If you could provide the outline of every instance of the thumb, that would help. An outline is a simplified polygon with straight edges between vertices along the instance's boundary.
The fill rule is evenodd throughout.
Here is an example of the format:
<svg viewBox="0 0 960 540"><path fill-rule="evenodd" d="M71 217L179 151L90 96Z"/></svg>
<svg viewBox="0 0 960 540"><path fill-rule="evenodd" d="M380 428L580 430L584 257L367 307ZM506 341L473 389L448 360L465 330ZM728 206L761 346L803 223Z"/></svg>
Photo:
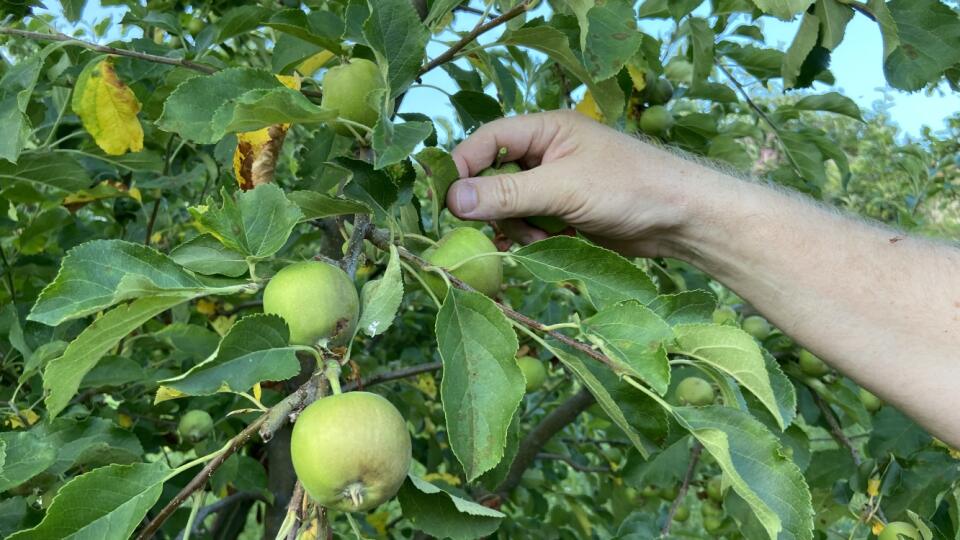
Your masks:
<svg viewBox="0 0 960 540"><path fill-rule="evenodd" d="M549 184L560 176L548 174L549 165L542 165L530 170L485 177L466 178L456 182L449 189L447 195L447 206L458 218L474 220L495 220L543 215L557 215L558 195L559 190Z"/></svg>

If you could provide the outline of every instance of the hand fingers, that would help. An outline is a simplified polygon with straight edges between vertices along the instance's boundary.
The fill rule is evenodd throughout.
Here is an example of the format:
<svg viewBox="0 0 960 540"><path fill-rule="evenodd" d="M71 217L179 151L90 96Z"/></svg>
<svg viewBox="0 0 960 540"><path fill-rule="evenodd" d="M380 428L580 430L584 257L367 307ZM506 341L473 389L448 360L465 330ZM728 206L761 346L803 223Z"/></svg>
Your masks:
<svg viewBox="0 0 960 540"><path fill-rule="evenodd" d="M501 148L507 148L507 155L500 159L504 162L519 161L528 168L538 165L560 128L562 120L558 114L541 113L500 119L482 126L456 147L452 152L452 156L458 168L461 177L473 176L493 164Z"/></svg>
<svg viewBox="0 0 960 540"><path fill-rule="evenodd" d="M570 173L565 171L561 161L539 166L530 170L485 177L468 178L455 182L450 188L447 194L447 206L454 214L462 219L479 220L497 220L542 215L563 215L562 208L566 196L562 181Z"/></svg>
<svg viewBox="0 0 960 540"><path fill-rule="evenodd" d="M531 226L522 219L516 218L512 218L497 222L501 231L513 240L521 244L528 244L545 239L550 235L539 229Z"/></svg>

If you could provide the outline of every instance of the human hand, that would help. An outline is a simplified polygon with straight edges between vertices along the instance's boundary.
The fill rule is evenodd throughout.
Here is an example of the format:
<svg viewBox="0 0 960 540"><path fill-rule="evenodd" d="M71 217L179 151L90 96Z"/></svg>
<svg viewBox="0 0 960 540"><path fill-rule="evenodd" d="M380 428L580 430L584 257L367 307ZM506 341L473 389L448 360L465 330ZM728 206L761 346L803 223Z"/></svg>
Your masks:
<svg viewBox="0 0 960 540"><path fill-rule="evenodd" d="M674 251L671 246L686 223L687 192L692 174L706 168L640 141L571 111L557 111L501 119L482 126L454 149L452 155L462 179L452 185L447 196L447 206L458 217L474 220L498 220L505 231L516 240L526 243L545 238L546 233L527 224L520 218L532 216L558 216L599 244L628 255L651 256L667 255ZM485 177L475 176L493 163L501 148L507 148L502 162L519 162L525 171Z"/></svg>

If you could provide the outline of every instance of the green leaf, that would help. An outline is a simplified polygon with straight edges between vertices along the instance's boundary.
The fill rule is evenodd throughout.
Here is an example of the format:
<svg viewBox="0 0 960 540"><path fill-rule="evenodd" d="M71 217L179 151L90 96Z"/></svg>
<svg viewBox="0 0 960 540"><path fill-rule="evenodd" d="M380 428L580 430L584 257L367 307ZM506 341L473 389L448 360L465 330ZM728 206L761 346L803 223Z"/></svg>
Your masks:
<svg viewBox="0 0 960 540"><path fill-rule="evenodd" d="M81 17L87 0L59 0L62 7L64 16L70 23L77 23Z"/></svg>
<svg viewBox="0 0 960 540"><path fill-rule="evenodd" d="M247 290L248 284L225 280L214 280L199 277L181 267L168 257L147 246L119 240L94 240L73 248L62 261L60 270L55 280L44 288L27 319L54 326L64 321L90 315L124 300L154 295L177 296L183 301L196 297L212 294L231 294Z"/></svg>
<svg viewBox="0 0 960 540"><path fill-rule="evenodd" d="M623 113L625 102L624 95L615 79L611 78L600 82L595 81L570 48L568 38L557 29L547 26L527 26L506 31L497 43L505 45L515 45L529 48L542 52L566 69L586 85L608 123L616 122Z"/></svg>
<svg viewBox="0 0 960 540"><path fill-rule="evenodd" d="M753 0L754 4L762 11L772 15L782 20L788 21L793 19L796 15L806 10L814 0Z"/></svg>
<svg viewBox="0 0 960 540"><path fill-rule="evenodd" d="M774 417L781 429L787 427L774 394L761 350L752 336L735 327L709 324L675 326L676 344L669 352L686 356L713 367L731 376L742 386L755 395Z"/></svg>
<svg viewBox="0 0 960 540"><path fill-rule="evenodd" d="M236 200L224 190L222 194L222 204L220 208L212 207L200 215L199 220L202 225L217 236L226 247L241 253L251 260L260 260L270 257L282 248L302 216L299 207L287 198L282 190L273 183L260 185L251 190L238 193Z"/></svg>
<svg viewBox="0 0 960 540"><path fill-rule="evenodd" d="M455 540L483 538L495 532L505 515L498 511L457 496L411 474L398 492L398 497L404 518L408 520L414 528L436 538L451 538Z"/></svg>
<svg viewBox="0 0 960 540"><path fill-rule="evenodd" d="M271 90L285 88L275 76L267 71L249 68L229 68L207 76L199 76L188 79L179 85L164 102L163 111L156 125L164 131L177 133L184 138L199 143L216 143L222 136L222 131L217 130L211 125L214 115L223 104L239 98L251 90Z"/></svg>
<svg viewBox="0 0 960 540"><path fill-rule="evenodd" d="M66 44L62 42L48 45L35 54L8 67L0 78L0 125L4 126L4 137L0 137L0 159L16 162L30 133L31 123L27 110L35 87L47 56ZM5 165L0 161L0 166ZM1 14L4 8L0 8ZM4 177L0 172L0 178Z"/></svg>
<svg viewBox="0 0 960 540"><path fill-rule="evenodd" d="M392 207L397 201L399 194L397 186L383 170L375 170L372 165L364 161L347 158L338 158L334 162L351 173L351 179L344 189L344 193L352 199L362 201L374 211L377 220L383 221L392 216Z"/></svg>
<svg viewBox="0 0 960 540"><path fill-rule="evenodd" d="M798 467L790 460L782 456L778 439L759 422L747 413L730 407L709 406L705 407L677 407L672 410L679 423L699 440L723 470L725 480L739 496L745 500L772 540L780 538L793 538L799 540L812 540L813 512L810 492Z"/></svg>
<svg viewBox="0 0 960 540"><path fill-rule="evenodd" d="M79 389L109 387L107 386L118 387L133 383L142 383L153 379L147 372L136 360L121 356L104 356L93 369L85 375L79 387Z"/></svg>
<svg viewBox="0 0 960 540"><path fill-rule="evenodd" d="M45 470L56 461L57 456L55 447L32 432L14 431L0 433L0 491L5 491L24 483Z"/></svg>
<svg viewBox="0 0 960 540"><path fill-rule="evenodd" d="M79 336L70 343L62 356L51 361L43 372L44 389L49 393L44 400L49 414L52 419L67 406L75 394L85 375L95 366L102 356L112 349L128 334L154 316L184 301L183 297L175 296L169 297L155 296L136 300L130 304L118 306L90 324Z"/></svg>
<svg viewBox="0 0 960 540"><path fill-rule="evenodd" d="M240 253L226 247L210 234L202 234L176 247L170 254L170 258L178 264L199 274L208 275L220 274L232 277L238 277L248 272L248 267L245 257Z"/></svg>
<svg viewBox="0 0 960 540"><path fill-rule="evenodd" d="M898 42L885 56L884 72L890 85L901 90L912 91L920 90L928 84L939 80L943 72L960 62L960 18L952 8L937 0L892 0L887 5L896 25ZM888 37L885 31L884 36L886 50Z"/></svg>
<svg viewBox="0 0 960 540"><path fill-rule="evenodd" d="M453 11L458 5L462 3L462 0L435 0L432 4L428 13L424 20L424 24L429 28L431 28L445 16Z"/></svg>
<svg viewBox="0 0 960 540"><path fill-rule="evenodd" d="M719 135L711 139L707 154L710 158L726 162L741 171L749 171L753 164L754 160L747 152L743 145L733 137L725 135Z"/></svg>
<svg viewBox="0 0 960 540"><path fill-rule="evenodd" d="M520 430L520 418L521 410L519 410L515 413L507 431L507 439L503 457L497 466L483 474L478 480L481 485L490 490L493 490L501 484L507 477L518 452L521 437Z"/></svg>
<svg viewBox="0 0 960 540"><path fill-rule="evenodd" d="M110 465L76 477L61 488L40 524L32 528L13 534L7 540L47 540L53 538L60 538L100 540L106 538L127 538L131 536L148 511L158 499L169 470L161 461L153 464Z"/></svg>
<svg viewBox="0 0 960 540"><path fill-rule="evenodd" d="M0 160L0 178L6 186L11 182L23 182L38 187L51 188L55 194L64 194L86 189L92 182L86 169L71 157L63 153L43 152L29 152L22 155L16 164Z"/></svg>
<svg viewBox="0 0 960 540"><path fill-rule="evenodd" d="M708 323L712 321L712 314L717 305L716 296L704 290L693 290L666 295L659 295L646 306L672 326L679 324Z"/></svg>
<svg viewBox="0 0 960 540"><path fill-rule="evenodd" d="M778 134L784 150L798 170L803 179L817 186L823 186L826 182L826 172L823 162L823 156L817 144L808 137L801 133L781 130Z"/></svg>
<svg viewBox="0 0 960 540"><path fill-rule="evenodd" d="M863 121L860 109L852 99L835 92L831 92L826 94L806 96L795 103L792 107L802 110L816 110L832 112L850 117L858 120Z"/></svg>
<svg viewBox="0 0 960 540"><path fill-rule="evenodd" d="M824 47L830 50L834 50L841 42L844 36L847 25L854 16L854 10L848 5L842 3L837 0L817 0L816 5L816 11L820 24L820 44Z"/></svg>
<svg viewBox="0 0 960 540"><path fill-rule="evenodd" d="M73 467L80 466L88 469L114 462L132 463L139 460L143 453L143 449L137 437L131 432L118 427L108 420L96 417L90 417L83 420L77 420L65 418L58 418L49 423L40 423L31 431L56 449L56 459L45 472L60 476Z"/></svg>
<svg viewBox="0 0 960 540"><path fill-rule="evenodd" d="M384 72L384 79L389 84L391 99L403 93L416 78L424 58L430 33L420 20L411 2L407 0L369 0L370 15L363 26L363 34L374 53L378 64Z"/></svg>
<svg viewBox="0 0 960 540"><path fill-rule="evenodd" d="M361 291L362 312L357 327L358 331L362 331L371 337L381 334L391 326L399 308L404 293L402 276L398 252L395 246L391 244L389 260L382 278L366 282Z"/></svg>
<svg viewBox="0 0 960 540"><path fill-rule="evenodd" d="M7 537L14 532L20 529L23 521L27 514L27 507L26 498L19 496L14 496L0 501L0 536Z"/></svg>
<svg viewBox="0 0 960 540"><path fill-rule="evenodd" d="M515 258L538 279L549 282L577 281L583 284L587 295L598 309L604 309L619 302L632 299L645 303L652 301L657 295L656 286L644 271L620 255L577 238L565 236L556 236L523 247L515 252Z"/></svg>
<svg viewBox="0 0 960 540"><path fill-rule="evenodd" d="M433 126L431 122L415 121L408 121L403 123L395 124L387 118L381 117L374 128L372 145L375 155L375 168L380 169L401 161L407 158L421 142L425 140L433 131Z"/></svg>
<svg viewBox="0 0 960 540"><path fill-rule="evenodd" d="M669 325L653 311L635 301L626 301L606 308L581 322L581 328L590 340L597 344L606 355L619 364L621 374L634 376L646 383L662 396L668 389L670 378L670 369L664 343L673 337L673 333Z"/></svg>
<svg viewBox="0 0 960 540"><path fill-rule="evenodd" d="M412 157L422 167L428 183L434 195L438 212L445 207L446 195L451 184L459 178L459 173L455 163L449 153L439 147L429 147L422 150Z"/></svg>
<svg viewBox="0 0 960 540"><path fill-rule="evenodd" d="M220 43L238 35L251 31L259 27L273 13L272 9L262 7L253 5L246 5L233 8L228 10L216 24L218 30L215 43Z"/></svg>
<svg viewBox="0 0 960 540"><path fill-rule="evenodd" d="M784 56L781 73L785 90L798 86L798 80L803 66L808 56L817 44L820 23L818 17L809 13L804 13L800 26L794 39Z"/></svg>
<svg viewBox="0 0 960 540"><path fill-rule="evenodd" d="M211 358L197 365L181 376L162 381L155 402L159 402L178 397L210 395L219 392L247 392L256 384L265 381L282 381L297 375L300 370L300 363L296 356L296 348L289 346L289 331L281 316L257 314L245 317L234 324L223 338L215 355Z"/></svg>
<svg viewBox="0 0 960 540"><path fill-rule="evenodd" d="M343 215L358 214L369 214L373 211L362 202L332 196L314 191L301 190L287 193L287 198L298 206L302 212L301 222Z"/></svg>
<svg viewBox="0 0 960 540"><path fill-rule="evenodd" d="M586 14L588 26L582 34L582 47L585 65L593 80L602 81L616 75L634 55L640 47L642 39L637 27L636 20L631 3L624 0L612 0L592 6Z"/></svg>
<svg viewBox="0 0 960 540"><path fill-rule="evenodd" d="M894 407L883 407L872 419L873 426L867 448L871 456L886 456L890 454L904 458L908 457L926 447L932 442L931 436L912 420Z"/></svg>
<svg viewBox="0 0 960 540"><path fill-rule="evenodd" d="M250 90L235 98L227 100L217 109L210 122L209 128L213 139L218 140L228 133L252 131L278 124L288 124L292 123L305 124L326 122L337 118L337 112L320 108L299 92L284 86L279 88Z"/></svg>
<svg viewBox="0 0 960 540"><path fill-rule="evenodd" d="M692 86L696 87L708 79L714 66L714 46L715 38L714 33L707 20L697 17L693 17L688 20L688 25L693 62L693 71Z"/></svg>
<svg viewBox="0 0 960 540"><path fill-rule="evenodd" d="M775 49L766 49L749 45L745 46L725 41L717 45L717 52L731 59L750 74L764 82L780 76L784 57L784 53Z"/></svg>
<svg viewBox="0 0 960 540"><path fill-rule="evenodd" d="M515 333L504 315L490 299L478 293L450 289L436 319L437 344L443 363L441 395L451 449L464 468L468 481L472 481L498 464L503 457L508 426L524 394L524 378L515 360L518 344Z"/></svg>
<svg viewBox="0 0 960 540"><path fill-rule="evenodd" d="M450 101L457 113L464 131L468 133L485 124L503 116L503 111L499 102L491 96L481 92L462 90L451 96Z"/></svg>
<svg viewBox="0 0 960 540"><path fill-rule="evenodd" d="M264 25L288 34L306 42L319 46L336 54L342 54L341 37L345 29L344 21L335 14L326 10L313 10L308 15L299 9L289 9L276 12Z"/></svg>
<svg viewBox="0 0 960 540"><path fill-rule="evenodd" d="M593 359L585 358L585 354L555 340L547 340L547 349L556 356L565 367L575 374L580 381L594 397L599 405L615 425L620 428L638 451L646 459L658 448L653 441L633 427L619 403L593 370L589 369L585 362L597 362ZM599 366L597 371L604 370L613 375L606 366ZM635 395L640 391L631 387L630 393ZM616 391L623 390L617 386Z"/></svg>

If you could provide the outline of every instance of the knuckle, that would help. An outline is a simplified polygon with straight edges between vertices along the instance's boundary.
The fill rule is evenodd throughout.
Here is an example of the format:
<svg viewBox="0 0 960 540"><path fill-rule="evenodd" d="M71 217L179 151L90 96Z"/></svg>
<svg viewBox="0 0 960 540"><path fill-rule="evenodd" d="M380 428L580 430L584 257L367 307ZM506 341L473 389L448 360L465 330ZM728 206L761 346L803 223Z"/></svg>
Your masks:
<svg viewBox="0 0 960 540"><path fill-rule="evenodd" d="M501 212L513 212L517 206L518 200L520 193L519 178L514 174L505 174L500 176L497 185L495 192L495 202Z"/></svg>

